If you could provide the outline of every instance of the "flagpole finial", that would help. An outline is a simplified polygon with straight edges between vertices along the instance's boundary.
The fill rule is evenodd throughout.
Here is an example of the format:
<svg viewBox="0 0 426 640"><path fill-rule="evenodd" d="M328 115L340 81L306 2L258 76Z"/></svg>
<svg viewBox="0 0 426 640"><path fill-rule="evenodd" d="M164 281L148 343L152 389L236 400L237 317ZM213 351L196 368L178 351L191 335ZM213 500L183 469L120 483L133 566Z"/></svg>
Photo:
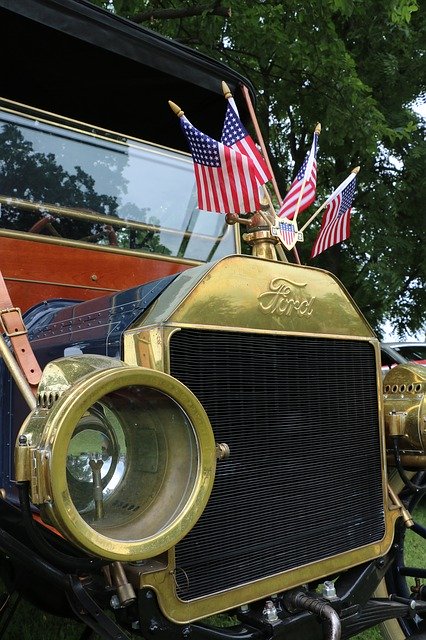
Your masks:
<svg viewBox="0 0 426 640"><path fill-rule="evenodd" d="M226 82L222 81L222 89L225 99L227 99L232 98L232 94L229 87Z"/></svg>
<svg viewBox="0 0 426 640"><path fill-rule="evenodd" d="M351 172L353 174L358 174L360 170L360 166L358 166L354 168Z"/></svg>
<svg viewBox="0 0 426 640"><path fill-rule="evenodd" d="M173 112L180 118L181 117L184 115L184 111L175 103L169 100L168 103Z"/></svg>
<svg viewBox="0 0 426 640"><path fill-rule="evenodd" d="M314 133L318 134L318 136L321 132L321 123L318 122L315 127Z"/></svg>

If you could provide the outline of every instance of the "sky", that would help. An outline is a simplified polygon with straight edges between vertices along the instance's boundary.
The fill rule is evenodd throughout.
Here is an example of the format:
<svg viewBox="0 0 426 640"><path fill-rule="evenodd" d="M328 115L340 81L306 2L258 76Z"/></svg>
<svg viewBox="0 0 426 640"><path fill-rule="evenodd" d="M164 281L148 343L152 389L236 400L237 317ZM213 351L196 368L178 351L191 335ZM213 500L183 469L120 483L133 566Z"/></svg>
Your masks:
<svg viewBox="0 0 426 640"><path fill-rule="evenodd" d="M403 341L406 342L426 342L426 309L425 311L425 321L424 330L420 331L415 334L407 334ZM384 342L397 342L401 341L399 337L393 332L391 324L388 322L383 325L384 332ZM413 108L422 118L426 120L426 103L415 105L414 104Z"/></svg>

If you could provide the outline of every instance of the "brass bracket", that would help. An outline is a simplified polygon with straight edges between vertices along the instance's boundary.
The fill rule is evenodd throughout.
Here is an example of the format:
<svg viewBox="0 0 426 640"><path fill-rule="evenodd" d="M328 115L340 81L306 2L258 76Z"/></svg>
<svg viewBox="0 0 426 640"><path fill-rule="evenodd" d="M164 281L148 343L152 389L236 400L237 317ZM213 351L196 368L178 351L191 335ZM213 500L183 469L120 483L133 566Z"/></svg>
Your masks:
<svg viewBox="0 0 426 640"><path fill-rule="evenodd" d="M388 483L387 487L389 496L391 499L395 508L399 509L401 511L401 515L407 528L410 528L415 524L410 513L404 506L402 502L395 492L394 492L392 488Z"/></svg>
<svg viewBox="0 0 426 640"><path fill-rule="evenodd" d="M405 434L405 430L406 422L407 412L401 411L391 411L387 416L386 424L387 424L390 436L401 436Z"/></svg>

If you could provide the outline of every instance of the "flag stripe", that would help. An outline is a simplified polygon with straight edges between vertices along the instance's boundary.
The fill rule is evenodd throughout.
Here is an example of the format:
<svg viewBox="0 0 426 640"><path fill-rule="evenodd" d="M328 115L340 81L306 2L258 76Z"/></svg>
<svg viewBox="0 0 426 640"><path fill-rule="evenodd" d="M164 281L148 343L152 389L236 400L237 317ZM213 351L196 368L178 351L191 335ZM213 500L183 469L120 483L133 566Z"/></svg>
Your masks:
<svg viewBox="0 0 426 640"><path fill-rule="evenodd" d="M243 202L243 207L246 208L246 203L243 201L239 199L238 185L236 180L234 178L234 171L235 157L232 157L225 149L223 149L225 162L224 165L224 174L227 180L227 184L229 184L229 190L231 202L231 212L236 212L237 204L240 200Z"/></svg>
<svg viewBox="0 0 426 640"><path fill-rule="evenodd" d="M318 134L314 133L312 145L288 192L285 197L278 213L279 217L292 219L296 213L301 213L314 202L316 193L317 167L316 157L318 146Z"/></svg>
<svg viewBox="0 0 426 640"><path fill-rule="evenodd" d="M181 125L188 142L193 159L198 197L198 205L200 209L211 211L229 213L248 213L260 208L260 203L255 165L249 157L213 139L199 131L183 116L181 120Z"/></svg>
<svg viewBox="0 0 426 640"><path fill-rule="evenodd" d="M356 174L351 173L326 201L326 209L322 218L321 227L312 249L311 258L315 257L330 247L347 239L350 234L350 220L352 203L355 195L356 178Z"/></svg>
<svg viewBox="0 0 426 640"><path fill-rule="evenodd" d="M242 154L252 160L256 179L260 186L273 178L266 163L255 143L245 128L240 119L237 107L233 98L229 98L221 138L221 142L230 148Z"/></svg>

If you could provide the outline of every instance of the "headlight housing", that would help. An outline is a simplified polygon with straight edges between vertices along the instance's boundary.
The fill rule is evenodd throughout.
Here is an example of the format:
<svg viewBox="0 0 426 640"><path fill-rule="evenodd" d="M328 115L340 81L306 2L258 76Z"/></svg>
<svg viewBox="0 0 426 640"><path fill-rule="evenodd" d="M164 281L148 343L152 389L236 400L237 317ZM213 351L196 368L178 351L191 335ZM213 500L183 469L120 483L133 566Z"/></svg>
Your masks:
<svg viewBox="0 0 426 640"><path fill-rule="evenodd" d="M392 439L398 438L402 462L406 467L414 470L419 469L424 469L426 465L426 366L411 364L400 364L389 371L385 377L383 384L384 388L384 402L386 431L389 449L392 449ZM394 460L391 453L389 461L392 465Z"/></svg>
<svg viewBox="0 0 426 640"><path fill-rule="evenodd" d="M200 403L188 388L172 377L159 371L130 366L118 361L100 356L79 356L55 361L47 366L40 385L38 406L25 422L19 435L16 450L16 479L30 481L32 502L40 506L42 517L57 528L64 536L89 553L115 560L132 561L155 556L175 545L194 525L203 511L211 491L215 472L215 444L209 420Z"/></svg>

